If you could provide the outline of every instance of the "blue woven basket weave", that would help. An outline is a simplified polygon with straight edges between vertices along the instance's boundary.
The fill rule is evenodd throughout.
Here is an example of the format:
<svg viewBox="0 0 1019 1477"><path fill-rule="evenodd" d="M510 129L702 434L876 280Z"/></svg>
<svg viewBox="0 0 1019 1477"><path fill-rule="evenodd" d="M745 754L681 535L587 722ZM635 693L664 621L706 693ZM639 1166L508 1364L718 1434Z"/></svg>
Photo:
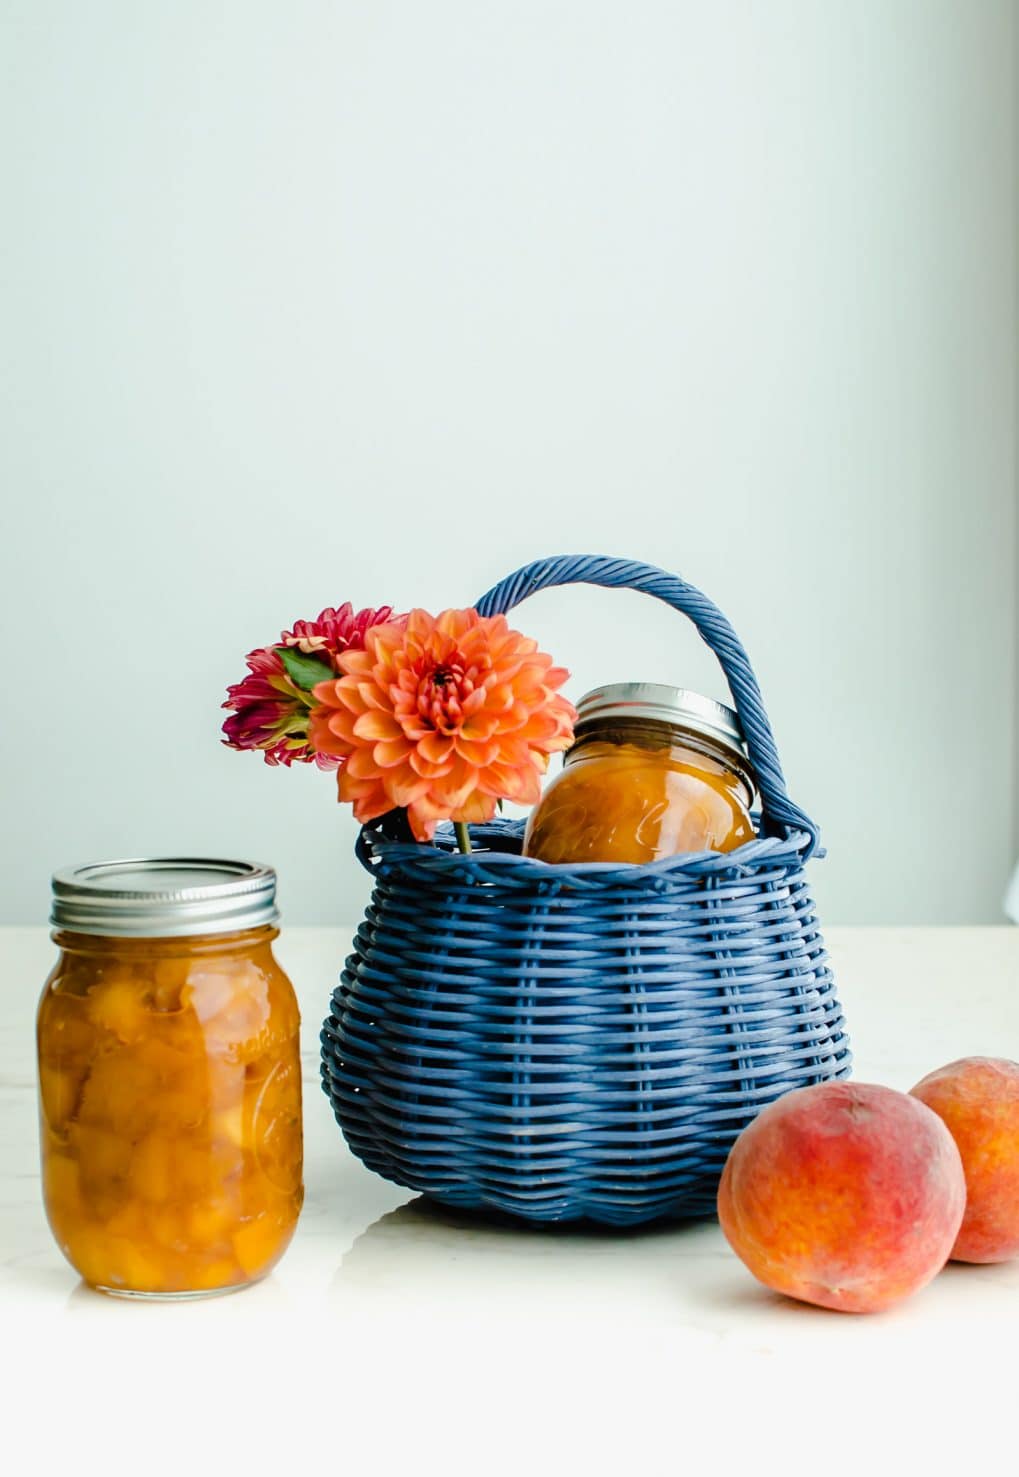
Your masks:
<svg viewBox="0 0 1019 1477"><path fill-rule="evenodd" d="M793 1088L848 1074L851 1055L803 867L819 843L817 828L789 798L756 680L739 639L710 599L678 577L644 564L591 556L566 556L530 564L489 591L476 605L484 616L507 612L537 589L576 582L641 590L688 616L719 659L740 715L761 795L760 835L734 852L676 856L643 866L549 864L520 856L522 825L506 821L472 828L473 855L460 855L448 827L429 846L394 840L377 831L362 831L357 852L374 879L373 895L321 1034L323 1085L352 1152L379 1175L451 1205L501 1211L538 1222L584 1219L616 1225L713 1212L718 1180L732 1141L764 1105Z"/></svg>

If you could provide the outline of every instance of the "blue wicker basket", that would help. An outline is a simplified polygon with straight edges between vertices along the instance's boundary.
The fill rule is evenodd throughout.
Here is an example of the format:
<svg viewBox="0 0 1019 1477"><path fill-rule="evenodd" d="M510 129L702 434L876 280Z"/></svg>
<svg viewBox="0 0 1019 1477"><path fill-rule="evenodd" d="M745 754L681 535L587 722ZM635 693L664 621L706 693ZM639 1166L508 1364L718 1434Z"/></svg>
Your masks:
<svg viewBox="0 0 1019 1477"><path fill-rule="evenodd" d="M504 613L543 587L579 582L641 590L688 616L719 659L740 714L761 797L758 838L731 853L683 855L642 866L552 865L520 856L522 825L507 821L472 828L473 855L463 856L441 827L434 844L422 846L363 830L357 852L373 878L374 892L321 1034L323 1085L350 1148L368 1167L391 1180L451 1205L505 1212L536 1223L585 1219L621 1227L662 1217L713 1213L717 1183L731 1143L764 1105L791 1089L849 1074L848 1039L802 866L819 844L817 828L789 798L757 683L743 648L721 611L692 585L651 565L577 555L537 562L508 577L477 602L481 614Z"/></svg>

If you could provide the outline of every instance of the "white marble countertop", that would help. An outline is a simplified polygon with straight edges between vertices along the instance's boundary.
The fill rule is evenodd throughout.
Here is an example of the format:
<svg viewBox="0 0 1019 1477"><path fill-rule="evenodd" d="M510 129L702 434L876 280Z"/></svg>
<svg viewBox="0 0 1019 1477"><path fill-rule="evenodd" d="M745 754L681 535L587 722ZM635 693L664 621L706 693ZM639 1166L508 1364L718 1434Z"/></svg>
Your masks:
<svg viewBox="0 0 1019 1477"><path fill-rule="evenodd" d="M516 1230L443 1213L365 1170L347 1151L318 1083L317 1031L352 930L291 929L276 946L302 1000L306 1093L306 1204L295 1240L276 1272L262 1284L232 1297L169 1306L123 1303L89 1292L62 1259L44 1221L38 1178L33 1014L54 950L44 929L0 929L0 1348L6 1365L4 1443L18 1434L52 1459L40 1471L78 1469L83 1450L102 1454L104 1472L213 1470L222 1459L254 1472L314 1462L317 1469L365 1461L376 1471L437 1464L446 1472L615 1470L649 1458L681 1469L695 1452L719 1470L829 1470L868 1459L884 1472L896 1442L922 1476L1010 1453L1014 1471L1014 1351L1019 1328L1019 1265L949 1269L915 1299L881 1316L857 1317L817 1311L773 1296L753 1281L712 1224L672 1225L634 1233ZM832 929L827 937L854 1046L856 1077L906 1089L928 1070L959 1056L980 1053L1019 1057L1019 928L993 929Z"/></svg>

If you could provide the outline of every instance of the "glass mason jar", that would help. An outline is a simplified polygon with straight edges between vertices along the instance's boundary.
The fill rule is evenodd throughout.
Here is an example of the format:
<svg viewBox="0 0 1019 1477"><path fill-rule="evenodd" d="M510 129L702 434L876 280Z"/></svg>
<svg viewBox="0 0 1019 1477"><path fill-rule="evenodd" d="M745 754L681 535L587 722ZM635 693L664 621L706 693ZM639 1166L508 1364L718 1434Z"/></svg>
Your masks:
<svg viewBox="0 0 1019 1477"><path fill-rule="evenodd" d="M641 864L680 853L732 850L755 837L750 811L755 787L737 715L724 705L690 691L648 683L624 683L598 688L579 701L574 743L565 756L564 767L547 788L526 826L524 854L553 863L607 862Z"/></svg>
<svg viewBox="0 0 1019 1477"><path fill-rule="evenodd" d="M88 1284L110 1294L166 1298L232 1291L262 1278L282 1255L295 1229L303 1197L299 1013L292 985L273 957L272 942L278 935L274 871L251 864L216 860L155 859L88 865L55 874L52 920L60 956L43 990L37 1018L43 1183L48 1222L63 1253Z"/></svg>

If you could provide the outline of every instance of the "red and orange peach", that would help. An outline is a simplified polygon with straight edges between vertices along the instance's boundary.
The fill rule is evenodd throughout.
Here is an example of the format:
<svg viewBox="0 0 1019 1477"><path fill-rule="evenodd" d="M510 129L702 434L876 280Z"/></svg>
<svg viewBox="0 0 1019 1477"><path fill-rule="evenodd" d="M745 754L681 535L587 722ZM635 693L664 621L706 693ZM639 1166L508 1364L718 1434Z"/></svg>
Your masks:
<svg viewBox="0 0 1019 1477"><path fill-rule="evenodd" d="M967 1208L951 1255L954 1260L977 1263L1001 1262L1019 1256L1019 1063L1004 1059L973 1057L953 1062L924 1077L911 1093L935 1112L947 1126L959 1149L967 1183Z"/></svg>
<svg viewBox="0 0 1019 1477"><path fill-rule="evenodd" d="M963 1218L966 1190L960 1153L943 1122L918 1099L882 1086L848 1082L830 1082L792 1091L765 1108L733 1145L719 1186L718 1213L725 1236L751 1272L769 1288L805 1302L843 1311L865 1312L883 1309L919 1290L941 1270L950 1253Z"/></svg>

